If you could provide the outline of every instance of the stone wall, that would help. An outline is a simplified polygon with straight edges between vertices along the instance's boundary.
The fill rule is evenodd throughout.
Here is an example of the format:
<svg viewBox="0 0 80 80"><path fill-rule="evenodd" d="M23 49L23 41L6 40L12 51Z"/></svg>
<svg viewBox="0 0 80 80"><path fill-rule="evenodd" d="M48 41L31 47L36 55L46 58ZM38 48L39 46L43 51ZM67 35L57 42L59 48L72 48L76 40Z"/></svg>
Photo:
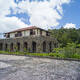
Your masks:
<svg viewBox="0 0 80 80"><path fill-rule="evenodd" d="M46 52L44 53L49 52L51 52L54 47L58 47L58 43L56 39L52 37L48 36L44 37L46 36L38 36L34 37L32 36L30 36L28 37L13 38L5 39L0 39L0 50L6 51L4 50L15 51L24 51L25 49L30 52L34 52L39 53Z"/></svg>

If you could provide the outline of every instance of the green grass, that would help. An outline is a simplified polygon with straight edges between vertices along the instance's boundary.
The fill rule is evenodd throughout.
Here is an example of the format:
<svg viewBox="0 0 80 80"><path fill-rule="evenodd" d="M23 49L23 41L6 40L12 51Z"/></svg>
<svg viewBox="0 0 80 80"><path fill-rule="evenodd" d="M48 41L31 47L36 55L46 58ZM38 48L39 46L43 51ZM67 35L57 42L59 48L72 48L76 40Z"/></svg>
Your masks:
<svg viewBox="0 0 80 80"><path fill-rule="evenodd" d="M64 58L64 54L58 53L49 53L49 56L57 58Z"/></svg>
<svg viewBox="0 0 80 80"><path fill-rule="evenodd" d="M33 53L21 52L12 52L4 51L0 51L0 54L12 54L19 55L23 55L36 56L40 56L45 57L45 56L49 57L58 58L67 58L80 59L80 54L76 54L76 53L72 55L70 55L68 56L63 53Z"/></svg>

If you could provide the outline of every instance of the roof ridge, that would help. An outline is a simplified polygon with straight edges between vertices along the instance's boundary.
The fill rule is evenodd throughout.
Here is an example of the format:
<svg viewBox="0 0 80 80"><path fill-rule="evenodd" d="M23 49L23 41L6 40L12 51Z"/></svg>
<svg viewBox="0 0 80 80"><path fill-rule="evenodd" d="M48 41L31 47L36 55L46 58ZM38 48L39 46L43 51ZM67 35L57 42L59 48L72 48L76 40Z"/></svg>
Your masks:
<svg viewBox="0 0 80 80"><path fill-rule="evenodd" d="M23 31L33 29L40 28L35 26L29 26L31 27L26 27L18 29L8 32L6 33L10 33L18 31Z"/></svg>

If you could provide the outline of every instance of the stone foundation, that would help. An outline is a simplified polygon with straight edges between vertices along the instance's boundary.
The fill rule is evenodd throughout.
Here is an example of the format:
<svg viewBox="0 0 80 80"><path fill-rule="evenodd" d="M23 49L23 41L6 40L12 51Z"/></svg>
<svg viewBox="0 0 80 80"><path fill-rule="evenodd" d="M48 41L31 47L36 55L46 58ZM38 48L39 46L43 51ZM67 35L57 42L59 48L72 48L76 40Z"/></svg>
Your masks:
<svg viewBox="0 0 80 80"><path fill-rule="evenodd" d="M52 37L48 36L44 37L45 36L39 36L33 37L35 36L31 36L27 37L23 37L15 38L4 39L0 39L0 50L7 51L5 50L12 51L19 51L23 52L24 51L33 52L40 53L45 52L46 53L50 52L56 47L58 47L58 43L56 39Z"/></svg>

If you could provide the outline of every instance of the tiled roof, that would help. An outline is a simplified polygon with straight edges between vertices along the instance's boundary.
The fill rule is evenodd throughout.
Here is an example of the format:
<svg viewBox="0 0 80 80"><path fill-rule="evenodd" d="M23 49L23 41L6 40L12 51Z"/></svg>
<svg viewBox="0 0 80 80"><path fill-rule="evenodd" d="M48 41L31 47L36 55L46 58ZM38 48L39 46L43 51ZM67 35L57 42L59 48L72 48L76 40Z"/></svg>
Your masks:
<svg viewBox="0 0 80 80"><path fill-rule="evenodd" d="M6 33L11 33L20 31L24 31L32 29L41 29L41 28L35 26L32 26L28 27L19 29L9 32ZM42 29L42 30L43 30L44 29ZM45 29L45 31L46 31L46 30Z"/></svg>

